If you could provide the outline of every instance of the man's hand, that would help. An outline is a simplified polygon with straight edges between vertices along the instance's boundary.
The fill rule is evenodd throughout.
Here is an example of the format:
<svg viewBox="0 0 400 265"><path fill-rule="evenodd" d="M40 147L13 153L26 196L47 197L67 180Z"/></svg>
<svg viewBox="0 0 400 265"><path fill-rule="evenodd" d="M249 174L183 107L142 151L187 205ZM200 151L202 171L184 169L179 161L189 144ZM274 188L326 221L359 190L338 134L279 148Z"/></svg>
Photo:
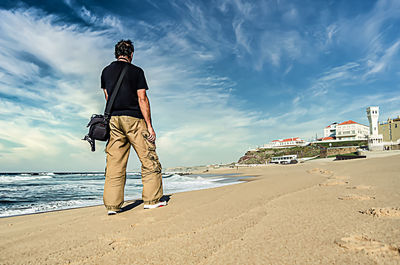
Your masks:
<svg viewBox="0 0 400 265"><path fill-rule="evenodd" d="M149 141L154 143L156 139L156 134L153 128L152 127L148 127L148 130L150 134L148 137L148 139Z"/></svg>

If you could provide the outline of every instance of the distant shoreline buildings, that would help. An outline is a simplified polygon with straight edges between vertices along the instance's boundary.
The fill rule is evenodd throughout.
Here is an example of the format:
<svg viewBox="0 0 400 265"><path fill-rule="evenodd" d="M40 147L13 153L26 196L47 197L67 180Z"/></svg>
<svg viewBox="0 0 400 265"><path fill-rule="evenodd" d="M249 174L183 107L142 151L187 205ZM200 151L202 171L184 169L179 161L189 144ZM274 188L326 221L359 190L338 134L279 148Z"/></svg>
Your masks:
<svg viewBox="0 0 400 265"><path fill-rule="evenodd" d="M393 118L393 119L390 118L385 122L380 123L378 127L379 129L379 133L383 135L383 141L386 142L391 142L398 141L400 138L400 114L397 118Z"/></svg>
<svg viewBox="0 0 400 265"><path fill-rule="evenodd" d="M260 149L279 148L285 148L299 146L303 146L308 144L309 143L304 140L299 138L300 137L296 137L294 138L290 138L284 139L274 140L269 143L264 145L265 146L260 147Z"/></svg>
<svg viewBox="0 0 400 265"><path fill-rule="evenodd" d="M379 123L379 106L371 106L366 109L367 115L369 122L369 126L358 123L352 120L348 120L340 123L334 122L323 129L323 137L310 142L313 143L326 143L354 141L368 141L368 150L377 150L400 149L400 115L396 118L390 118L385 122ZM289 138L274 140L257 148L250 148L249 151L254 151L262 149L275 149L309 145L310 143L298 137Z"/></svg>
<svg viewBox="0 0 400 265"><path fill-rule="evenodd" d="M369 133L369 127L365 125L360 124L351 120L349 120L338 124L335 122L328 126L324 128L324 137L316 140L323 141L330 140L342 140L346 141L351 140L367 140Z"/></svg>
<svg viewBox="0 0 400 265"><path fill-rule="evenodd" d="M370 134L368 137L368 149L372 151L377 151L384 150L383 135L379 133L379 128L378 124L379 116L379 107L375 106L376 107L368 107L366 111L370 125Z"/></svg>

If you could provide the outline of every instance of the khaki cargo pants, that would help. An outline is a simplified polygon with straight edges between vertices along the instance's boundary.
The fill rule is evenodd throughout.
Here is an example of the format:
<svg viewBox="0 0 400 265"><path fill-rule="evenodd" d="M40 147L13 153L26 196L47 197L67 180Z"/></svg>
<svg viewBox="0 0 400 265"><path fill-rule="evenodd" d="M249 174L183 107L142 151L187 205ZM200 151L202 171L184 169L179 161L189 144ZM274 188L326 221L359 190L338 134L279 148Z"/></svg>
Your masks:
<svg viewBox="0 0 400 265"><path fill-rule="evenodd" d="M107 210L119 210L124 202L124 189L126 181L126 169L131 145L137 153L142 165L141 169L143 189L142 198L145 204L154 204L158 203L163 194L161 167L158 157L155 151L155 144L148 141L146 137L150 136L144 119L140 119L128 116L112 116L110 120L110 138L106 148L107 159L103 200Z"/></svg>

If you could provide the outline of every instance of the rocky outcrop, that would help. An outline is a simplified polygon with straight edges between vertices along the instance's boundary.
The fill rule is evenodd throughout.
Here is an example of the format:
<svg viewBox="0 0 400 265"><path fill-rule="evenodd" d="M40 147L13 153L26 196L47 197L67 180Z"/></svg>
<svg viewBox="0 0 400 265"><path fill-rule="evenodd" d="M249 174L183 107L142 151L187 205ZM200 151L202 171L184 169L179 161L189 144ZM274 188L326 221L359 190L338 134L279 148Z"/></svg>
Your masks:
<svg viewBox="0 0 400 265"><path fill-rule="evenodd" d="M260 149L256 151L247 151L244 156L241 157L238 162L240 164L264 164L270 161L272 157L287 155L296 155L300 158L305 157L311 157L316 156L320 154L320 148L317 146L306 146L302 147L297 147L278 149Z"/></svg>

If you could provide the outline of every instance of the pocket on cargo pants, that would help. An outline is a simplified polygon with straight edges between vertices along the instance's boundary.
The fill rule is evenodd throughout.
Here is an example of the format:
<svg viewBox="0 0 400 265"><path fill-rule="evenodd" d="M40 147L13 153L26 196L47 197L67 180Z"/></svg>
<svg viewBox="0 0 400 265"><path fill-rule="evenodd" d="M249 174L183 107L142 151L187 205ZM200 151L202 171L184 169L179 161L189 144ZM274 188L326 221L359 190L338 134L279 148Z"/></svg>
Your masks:
<svg viewBox="0 0 400 265"><path fill-rule="evenodd" d="M151 134L146 130L145 130L141 132L141 133L144 140L145 147L147 151L146 157L145 155L147 161L142 161L143 166L144 166L150 171L149 173L153 172L156 173L161 173L162 168L157 155L156 150L156 145L155 143L148 140L149 135Z"/></svg>
<svg viewBox="0 0 400 265"><path fill-rule="evenodd" d="M150 135L144 122L143 123L143 129L139 133L138 138L140 138L139 142L142 147L137 150L141 149L141 153L139 157L142 164L142 176L143 190L142 197L145 204L154 204L158 203L163 194L162 176L161 173L162 169L160 164L159 159L156 153L156 145L148 140L148 136Z"/></svg>

